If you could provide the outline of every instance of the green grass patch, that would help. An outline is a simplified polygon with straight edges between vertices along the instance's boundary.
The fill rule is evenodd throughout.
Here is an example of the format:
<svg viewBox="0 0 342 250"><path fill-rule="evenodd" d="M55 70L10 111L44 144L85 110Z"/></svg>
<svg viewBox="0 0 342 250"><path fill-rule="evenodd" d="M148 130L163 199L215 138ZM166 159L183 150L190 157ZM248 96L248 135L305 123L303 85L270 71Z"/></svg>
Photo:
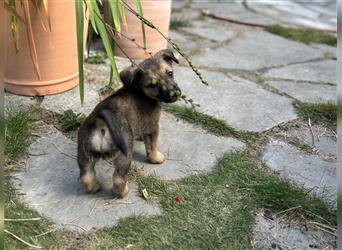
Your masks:
<svg viewBox="0 0 342 250"><path fill-rule="evenodd" d="M313 43L318 43L325 44L333 46L337 46L337 38L334 36L327 33L321 31L311 30L307 30L284 27L279 25L271 25L265 28L265 30L269 32L286 38L292 40L301 42L306 44Z"/></svg>
<svg viewBox="0 0 342 250"><path fill-rule="evenodd" d="M165 111L169 112L175 116L188 122L196 125L202 128L215 135L220 136L234 137L234 138L242 140L245 142L252 142L256 139L257 135L253 133L247 132L243 132L235 130L234 128L226 124L226 122L220 119L215 118L211 116L201 113L191 108L181 107L173 105L164 105L163 107Z"/></svg>
<svg viewBox="0 0 342 250"><path fill-rule="evenodd" d="M170 29L174 29L172 30L178 29L182 27L188 27L189 25L189 21L180 19L172 19L170 22Z"/></svg>
<svg viewBox="0 0 342 250"><path fill-rule="evenodd" d="M7 110L5 117L5 156L11 159L15 159L19 157L24 151L29 142L30 135L35 119L32 117L30 112L19 111L13 110Z"/></svg>
<svg viewBox="0 0 342 250"><path fill-rule="evenodd" d="M319 123L327 125L330 128L336 130L337 122L337 106L338 105L329 103L327 104L315 104L299 102L295 102L294 105L300 118L306 121L307 121L309 117L311 121L314 125L315 124Z"/></svg>
<svg viewBox="0 0 342 250"><path fill-rule="evenodd" d="M248 144L246 151L228 153L218 159L215 168L208 174L196 175L177 181L164 181L151 176L144 176L138 168L132 168L130 180L136 182L140 190L146 189L151 197L151 202L159 202L163 215L150 217L141 216L122 220L117 226L103 229L87 234L78 234L65 231L50 231L51 227L48 221L44 219L38 221L16 222L5 221L5 228L32 244L41 246L46 249L123 249L129 246L133 249L254 249L250 241L251 231L253 227L255 212L264 207L276 213L294 207L301 207L287 212L289 218L296 218L312 220L336 227L336 211L332 211L328 205L319 198L312 197L307 194L307 190L293 186L287 181L266 171L255 153L248 151L254 144ZM177 107L167 105L165 109L176 116L221 136L233 136L242 140L253 141L253 135L236 131L222 121L200 113L191 109ZM37 213L26 207L17 197L16 192L8 177L5 182L5 217L13 219L40 217ZM5 241L6 249L28 249L25 245L6 233ZM179 203L175 196L180 196L183 200Z"/></svg>
<svg viewBox="0 0 342 250"><path fill-rule="evenodd" d="M300 149L304 151L307 151L311 149L311 146L305 142L301 140L298 139L287 141L291 144Z"/></svg>
<svg viewBox="0 0 342 250"><path fill-rule="evenodd" d="M215 169L210 174L193 176L179 181L165 181L149 176L143 176L138 168L132 171L131 177L138 185L140 189L146 188L152 201L158 201L163 212L161 216L147 217L142 216L122 220L118 226L102 229L84 236L61 231L52 232L37 238L32 236L33 242L29 236L42 234L50 229L48 222L44 220L31 222L6 222L5 228L30 242L47 248L64 249L71 249L75 247L87 249L123 249L129 245L134 249L253 249L250 238L255 212L262 208L267 208L274 212L279 212L292 207L302 206L301 208L290 211L287 216L312 220L336 227L336 212L330 210L327 204L320 199L310 197L304 189L294 187L289 183L275 175L270 175L260 166L260 162L246 152L237 152L226 154L218 160ZM28 209L17 200L13 187L6 182L5 192L6 198L5 214L6 218L31 218L39 216L34 212ZM24 245L11 237L6 235L6 243L9 249L23 249ZM183 198L181 202L176 201L177 194Z"/></svg>
<svg viewBox="0 0 342 250"><path fill-rule="evenodd" d="M5 229L31 244L42 247L42 249L95 249L95 245L91 248L92 244L96 244L92 234L88 235L78 234L69 231L69 232L57 230L47 220L43 218L36 212L30 209L17 198L16 190L7 176L4 184L5 206L4 215L6 219L20 219L41 218L40 220L30 221L5 221ZM12 236L5 233L5 249L12 250L25 249L29 249L29 247Z"/></svg>
<svg viewBox="0 0 342 250"><path fill-rule="evenodd" d="M16 197L16 193L14 188L11 184L8 177L5 182L4 192L5 196L5 218L10 219L21 219L36 218L40 217L37 213L29 209L19 201ZM38 243L33 241L28 237L43 233L45 228L47 232L47 223L44 219L37 221L33 221L19 222L15 221L5 222L5 229L18 236L28 242L35 245ZM27 246L15 239L10 235L6 234L5 241L5 249L27 249ZM47 247L50 243L57 244L53 240L53 233L41 238L40 240L45 242Z"/></svg>
<svg viewBox="0 0 342 250"><path fill-rule="evenodd" d="M98 52L96 52L95 55L89 56L86 60L87 63L92 64L104 64L105 62L104 58L102 54Z"/></svg>
<svg viewBox="0 0 342 250"><path fill-rule="evenodd" d="M83 123L86 118L85 114L81 113L75 113L71 110L70 109L65 111L64 112L62 116L60 116L59 121L61 123L62 127L66 132L70 131L75 130Z"/></svg>
<svg viewBox="0 0 342 250"><path fill-rule="evenodd" d="M229 153L219 159L215 170L208 175L201 175L192 177L176 182L167 182L151 177L141 177L136 179L140 188L145 188L154 198L159 200L163 210L164 215L147 219L143 217L134 218L122 221L118 227L101 230L98 234L108 243L110 238L114 240L108 245L98 245L104 248L117 246L121 248L131 244L136 249L146 249L150 248L159 249L253 249L249 238L254 220L254 213L261 208L267 208L274 212L278 212L293 207L301 206L302 208L289 212L288 216L299 218L304 218L317 221L319 216L325 219L320 221L336 227L336 212L330 211L328 205L319 198L308 197L305 190L296 187L274 175L270 175L257 166L258 162L246 152ZM178 202L174 199L179 194L184 202Z"/></svg>

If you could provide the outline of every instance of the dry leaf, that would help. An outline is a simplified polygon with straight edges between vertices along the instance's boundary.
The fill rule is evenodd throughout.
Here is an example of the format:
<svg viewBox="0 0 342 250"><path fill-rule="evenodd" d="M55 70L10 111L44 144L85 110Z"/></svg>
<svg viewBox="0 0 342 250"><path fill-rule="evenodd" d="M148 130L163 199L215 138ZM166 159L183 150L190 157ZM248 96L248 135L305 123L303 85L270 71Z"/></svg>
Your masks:
<svg viewBox="0 0 342 250"><path fill-rule="evenodd" d="M149 197L148 193L146 189L143 189L142 192L142 194L145 200L148 200L149 198Z"/></svg>

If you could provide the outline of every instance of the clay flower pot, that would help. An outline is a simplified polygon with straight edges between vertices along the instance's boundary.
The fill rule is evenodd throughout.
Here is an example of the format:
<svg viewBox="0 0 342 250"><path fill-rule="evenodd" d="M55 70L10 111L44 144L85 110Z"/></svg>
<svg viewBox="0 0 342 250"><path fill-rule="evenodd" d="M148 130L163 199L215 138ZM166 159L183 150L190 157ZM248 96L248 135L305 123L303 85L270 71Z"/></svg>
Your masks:
<svg viewBox="0 0 342 250"><path fill-rule="evenodd" d="M120 47L130 57L134 59L143 59L147 58L151 55L145 52L142 48L140 48L133 42L126 38L127 37L132 39L141 46L143 46L143 36L141 22L136 16L126 9L127 29L122 28L121 35L116 37L117 46L115 48L115 56L126 57L124 53L118 48ZM144 17L160 29L161 32L166 36L168 36L171 11L171 0L141 0L142 8ZM151 52L153 54L167 47L167 41L155 30L144 24L146 32L146 41L147 52ZM134 0L125 0L125 2L135 10Z"/></svg>
<svg viewBox="0 0 342 250"><path fill-rule="evenodd" d="M4 81L5 89L16 94L32 96L43 96L63 92L77 86L79 82L78 77L78 66L76 36L76 24L75 5L74 1L49 0L48 5L51 24L51 30L44 30L42 23L42 19L39 14L32 1L28 1L31 20L32 33L34 37L39 74L38 74L31 57L31 51L29 45L29 41L25 24L19 21L19 51L16 52L10 27L10 13L6 11L5 22L5 43L6 49L5 60ZM23 17L25 16L20 4L17 4L17 11ZM86 29L89 25L84 25Z"/></svg>

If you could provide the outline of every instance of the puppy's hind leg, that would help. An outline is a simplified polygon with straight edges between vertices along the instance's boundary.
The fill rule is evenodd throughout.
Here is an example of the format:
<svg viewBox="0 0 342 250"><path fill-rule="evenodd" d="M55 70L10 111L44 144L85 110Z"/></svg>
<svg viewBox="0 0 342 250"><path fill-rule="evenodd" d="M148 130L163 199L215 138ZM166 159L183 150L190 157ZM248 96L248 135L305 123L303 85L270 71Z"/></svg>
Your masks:
<svg viewBox="0 0 342 250"><path fill-rule="evenodd" d="M78 162L80 170L80 181L88 193L93 193L98 192L101 188L101 186L95 175L95 171L94 167L97 159L91 156L90 157L85 154L83 150L79 150L78 157Z"/></svg>
<svg viewBox="0 0 342 250"><path fill-rule="evenodd" d="M118 152L115 158L114 159L115 170L113 176L113 191L114 195L120 198L122 198L127 195L128 191L129 191L128 186L128 174L131 167L132 155L133 143L133 139L132 135L126 134L128 138L125 140L127 145L127 155L125 156L122 152Z"/></svg>

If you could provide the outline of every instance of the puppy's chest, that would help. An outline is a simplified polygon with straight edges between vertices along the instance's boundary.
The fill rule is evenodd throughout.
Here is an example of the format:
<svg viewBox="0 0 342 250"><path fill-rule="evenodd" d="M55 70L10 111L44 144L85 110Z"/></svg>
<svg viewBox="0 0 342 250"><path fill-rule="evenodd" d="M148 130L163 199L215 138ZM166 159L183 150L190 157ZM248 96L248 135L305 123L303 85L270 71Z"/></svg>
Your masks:
<svg viewBox="0 0 342 250"><path fill-rule="evenodd" d="M147 134L153 134L157 132L158 132L159 124L159 120L151 118L152 117L143 117L137 125L136 123L136 128L134 132L135 137L142 137Z"/></svg>

